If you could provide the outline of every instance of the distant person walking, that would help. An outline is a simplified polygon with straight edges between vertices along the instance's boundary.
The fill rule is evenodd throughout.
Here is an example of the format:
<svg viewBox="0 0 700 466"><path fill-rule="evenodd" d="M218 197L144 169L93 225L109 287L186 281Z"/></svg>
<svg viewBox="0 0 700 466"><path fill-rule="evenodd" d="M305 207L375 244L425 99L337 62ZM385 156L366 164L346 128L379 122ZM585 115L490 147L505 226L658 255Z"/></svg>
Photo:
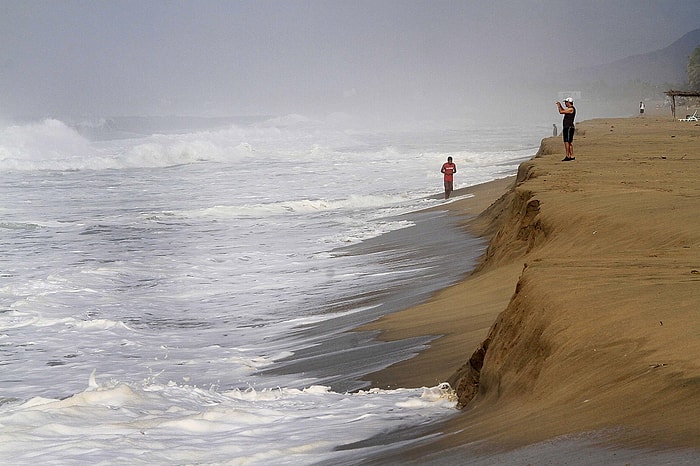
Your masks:
<svg viewBox="0 0 700 466"><path fill-rule="evenodd" d="M447 160L442 166L441 171L444 175L444 179L445 199L449 198L451 193L453 190L453 176L457 171L456 166L453 162L451 155Z"/></svg>
<svg viewBox="0 0 700 466"><path fill-rule="evenodd" d="M639 109L640 116L644 116L643 115L645 111L645 106L642 100L641 102L640 100Z"/></svg>
<svg viewBox="0 0 700 466"><path fill-rule="evenodd" d="M575 129L574 123L576 112L572 98L569 97L564 100L564 107L558 100L556 103L559 113L564 115L563 120L563 128L562 132L566 155L562 161L571 161L575 160L573 149L573 140Z"/></svg>

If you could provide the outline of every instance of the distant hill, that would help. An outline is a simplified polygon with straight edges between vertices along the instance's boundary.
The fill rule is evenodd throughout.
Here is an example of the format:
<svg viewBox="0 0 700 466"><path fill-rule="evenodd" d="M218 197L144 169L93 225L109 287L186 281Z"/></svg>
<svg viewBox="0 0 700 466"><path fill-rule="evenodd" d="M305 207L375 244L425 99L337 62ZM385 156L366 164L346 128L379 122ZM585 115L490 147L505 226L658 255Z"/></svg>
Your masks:
<svg viewBox="0 0 700 466"><path fill-rule="evenodd" d="M679 84L687 82L687 75L686 68L689 57L694 49L700 45L700 28L688 33L672 44L665 48L644 54L631 56L608 64L577 69L568 77L573 82L585 83L602 81L609 85L621 84L637 80L654 84L662 84L666 83Z"/></svg>

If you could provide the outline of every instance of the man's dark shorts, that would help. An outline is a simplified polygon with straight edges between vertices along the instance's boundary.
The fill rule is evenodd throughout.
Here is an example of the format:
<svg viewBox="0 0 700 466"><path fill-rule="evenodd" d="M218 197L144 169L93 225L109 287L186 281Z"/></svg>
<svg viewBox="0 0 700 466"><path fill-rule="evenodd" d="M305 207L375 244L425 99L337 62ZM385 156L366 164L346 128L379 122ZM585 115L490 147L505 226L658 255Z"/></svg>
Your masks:
<svg viewBox="0 0 700 466"><path fill-rule="evenodd" d="M572 143L574 135L575 129L574 127L564 127L562 133L564 142Z"/></svg>

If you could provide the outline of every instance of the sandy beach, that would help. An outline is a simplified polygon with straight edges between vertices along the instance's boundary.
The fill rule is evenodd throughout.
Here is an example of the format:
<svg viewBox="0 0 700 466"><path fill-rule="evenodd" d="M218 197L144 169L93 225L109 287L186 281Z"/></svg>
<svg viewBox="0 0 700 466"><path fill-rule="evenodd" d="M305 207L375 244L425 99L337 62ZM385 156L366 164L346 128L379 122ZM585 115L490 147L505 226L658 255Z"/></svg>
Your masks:
<svg viewBox="0 0 700 466"><path fill-rule="evenodd" d="M428 302L388 316L363 328L382 331L382 338L390 340L429 334L443 335L421 354L367 377L376 387L429 386L448 380L457 388L462 411L439 429L442 433L432 444L401 453L404 458L440 458L440 452L509 452L558 439L584 438L606 446L606 451L670 451L700 457L700 216L700 125L663 116L599 119L578 123L574 142L575 162L561 162L565 150L560 137L544 139L535 158L522 164L517 176L465 190L474 195L444 205L455 215L463 216L465 228L490 239L489 247L476 270L462 282L436 293ZM565 449L555 450L551 457L566 456Z"/></svg>

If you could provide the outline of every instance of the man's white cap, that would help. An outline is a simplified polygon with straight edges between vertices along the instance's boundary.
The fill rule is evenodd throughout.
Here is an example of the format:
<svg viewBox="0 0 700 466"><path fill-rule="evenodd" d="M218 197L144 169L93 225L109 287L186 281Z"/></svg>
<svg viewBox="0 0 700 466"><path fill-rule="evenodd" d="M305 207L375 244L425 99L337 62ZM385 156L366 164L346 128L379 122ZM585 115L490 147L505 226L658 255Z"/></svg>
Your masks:
<svg viewBox="0 0 700 466"><path fill-rule="evenodd" d="M573 103L573 99L570 97L566 97L568 98L564 99L565 102L569 102Z"/></svg>

